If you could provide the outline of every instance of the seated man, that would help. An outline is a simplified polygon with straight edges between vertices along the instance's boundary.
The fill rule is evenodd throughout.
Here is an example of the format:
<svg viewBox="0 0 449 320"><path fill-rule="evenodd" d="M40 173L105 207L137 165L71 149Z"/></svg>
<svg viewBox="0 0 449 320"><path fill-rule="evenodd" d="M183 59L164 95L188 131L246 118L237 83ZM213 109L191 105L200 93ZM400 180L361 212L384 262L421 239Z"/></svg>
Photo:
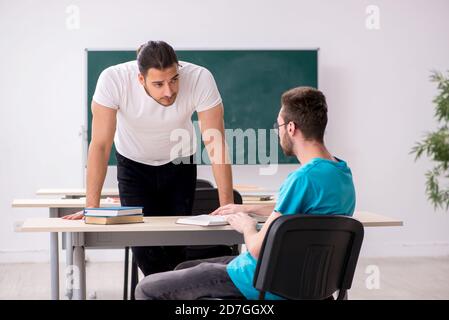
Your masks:
<svg viewBox="0 0 449 320"><path fill-rule="evenodd" d="M296 156L302 166L289 175L281 187L275 207L271 206L227 205L219 208L211 214L226 215L226 219L233 228L244 235L245 244L248 250L236 257L233 256L183 262L172 271L149 275L142 280L136 288L135 297L139 299L197 299L202 297L258 299L258 292L253 286L253 280L258 258L263 240L271 223L282 214L341 214L352 216L355 206L355 193L351 171L345 162L332 156L325 147L323 138L327 120L327 105L324 95L318 90L307 87L298 87L284 93L281 100L282 104L275 126L278 130L281 147L286 155ZM256 221L246 213L252 213L269 216L259 232L256 228ZM279 299L281 298L268 292L265 299Z"/></svg>

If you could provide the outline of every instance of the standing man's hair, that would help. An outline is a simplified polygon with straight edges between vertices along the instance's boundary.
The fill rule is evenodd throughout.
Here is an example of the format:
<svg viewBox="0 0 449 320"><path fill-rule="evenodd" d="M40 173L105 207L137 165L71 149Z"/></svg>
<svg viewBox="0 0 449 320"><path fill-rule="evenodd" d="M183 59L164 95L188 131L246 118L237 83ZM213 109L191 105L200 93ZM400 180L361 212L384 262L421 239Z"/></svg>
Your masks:
<svg viewBox="0 0 449 320"><path fill-rule="evenodd" d="M174 50L170 45L163 41L148 41L148 42L140 46L137 52L137 62L140 73L145 76L147 72L150 68L155 68L159 70L162 70L172 66L174 64L178 64L178 59Z"/></svg>
<svg viewBox="0 0 449 320"><path fill-rule="evenodd" d="M327 123L327 106L326 99L322 92L311 87L297 87L285 92L282 96L281 100L283 109L281 115L286 123L290 122L294 122L297 127L302 133L305 139L310 140L314 140L322 143L324 139L324 134Z"/></svg>

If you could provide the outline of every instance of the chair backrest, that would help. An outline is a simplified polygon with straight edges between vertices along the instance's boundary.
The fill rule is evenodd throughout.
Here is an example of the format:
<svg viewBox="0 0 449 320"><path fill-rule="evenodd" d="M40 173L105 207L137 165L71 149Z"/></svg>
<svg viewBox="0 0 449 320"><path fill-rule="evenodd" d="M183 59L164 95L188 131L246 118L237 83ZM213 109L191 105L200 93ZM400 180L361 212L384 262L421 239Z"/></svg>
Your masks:
<svg viewBox="0 0 449 320"><path fill-rule="evenodd" d="M212 188L214 187L212 183L212 182L209 181L204 179L197 179L196 182L196 186L197 190L199 188Z"/></svg>
<svg viewBox="0 0 449 320"><path fill-rule="evenodd" d="M351 286L364 234L363 225L357 220L346 216L336 215L284 215L274 220L268 230L263 242L254 278L254 287L261 292L260 299L264 298L265 292L270 292L288 299L301 299L320 300L330 298L335 292L339 291L338 299L344 298L346 292Z"/></svg>
<svg viewBox="0 0 449 320"><path fill-rule="evenodd" d="M218 189L214 188L197 188L195 191L195 196L193 204L192 215L208 214L216 209L220 206L218 191ZM234 204L243 204L242 197L238 191L234 190Z"/></svg>

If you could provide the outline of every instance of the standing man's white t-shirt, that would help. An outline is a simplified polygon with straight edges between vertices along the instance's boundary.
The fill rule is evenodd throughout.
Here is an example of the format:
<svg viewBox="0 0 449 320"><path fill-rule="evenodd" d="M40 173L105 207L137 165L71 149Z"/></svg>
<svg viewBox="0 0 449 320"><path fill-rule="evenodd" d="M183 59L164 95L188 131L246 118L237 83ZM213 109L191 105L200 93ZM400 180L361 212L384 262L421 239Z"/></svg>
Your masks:
<svg viewBox="0 0 449 320"><path fill-rule="evenodd" d="M148 95L138 78L139 71L136 60L108 67L100 74L93 97L94 102L110 108L117 109L117 123L114 141L117 151L125 157L137 162L149 165L156 166L165 164L180 156L186 157L196 153L195 133L191 118L194 111L201 112L216 106L222 102L221 97L212 74L204 67L185 62L179 61L179 89L175 103L167 107L160 104ZM175 129L180 129L189 134L190 139L169 139ZM181 154L172 154L173 148L182 150Z"/></svg>

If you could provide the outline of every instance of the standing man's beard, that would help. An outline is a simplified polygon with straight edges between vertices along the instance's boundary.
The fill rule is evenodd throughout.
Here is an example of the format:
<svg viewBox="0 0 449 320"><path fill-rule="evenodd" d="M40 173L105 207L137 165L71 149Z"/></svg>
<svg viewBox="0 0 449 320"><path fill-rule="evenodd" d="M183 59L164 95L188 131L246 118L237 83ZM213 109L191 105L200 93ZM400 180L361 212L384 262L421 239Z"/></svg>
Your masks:
<svg viewBox="0 0 449 320"><path fill-rule="evenodd" d="M170 99L171 101L171 103L164 103L161 101L156 99L150 94L145 85L143 85L143 87L148 96L158 103L164 106L169 106L173 105L176 100L177 94L178 93L174 93ZM166 100L168 98L166 97L162 97Z"/></svg>
<svg viewBox="0 0 449 320"><path fill-rule="evenodd" d="M286 131L281 139L282 142L280 144L284 154L287 156L295 156L295 155L293 151L293 143L289 136L288 135Z"/></svg>
<svg viewBox="0 0 449 320"><path fill-rule="evenodd" d="M173 104L174 104L174 103L176 99L176 94L173 94L170 98L166 97L164 97L160 99L159 99L158 103L165 106L169 106ZM164 102L168 100L169 100L168 102Z"/></svg>

